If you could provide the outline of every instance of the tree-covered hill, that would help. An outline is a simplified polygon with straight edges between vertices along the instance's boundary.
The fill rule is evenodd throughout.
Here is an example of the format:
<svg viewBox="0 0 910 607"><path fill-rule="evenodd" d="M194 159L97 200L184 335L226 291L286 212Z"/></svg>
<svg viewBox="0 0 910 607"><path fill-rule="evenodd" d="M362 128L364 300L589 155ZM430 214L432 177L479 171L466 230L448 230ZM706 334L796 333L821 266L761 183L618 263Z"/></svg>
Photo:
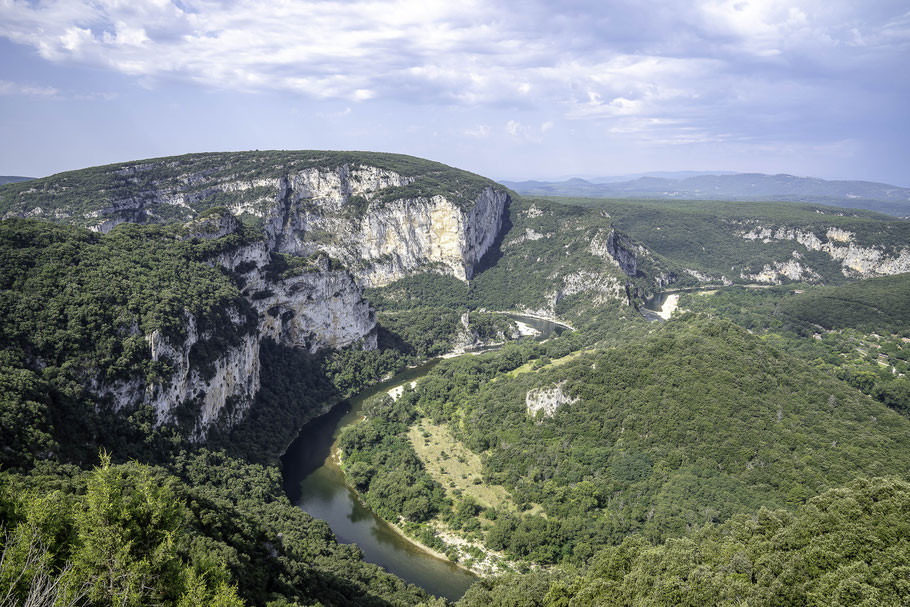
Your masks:
<svg viewBox="0 0 910 607"><path fill-rule="evenodd" d="M765 289L727 288L708 293L687 293L680 295L679 306L683 309L715 317L728 319L763 335L791 353L868 394L895 410L910 417L910 303L910 273L859 281L835 287L818 286L780 287Z"/></svg>
<svg viewBox="0 0 910 607"><path fill-rule="evenodd" d="M684 295L681 306L691 310L719 314L749 328L776 328L808 334L825 330L856 329L866 333L905 334L910 326L910 273L879 277L836 286L800 286L797 290L792 286L758 290L728 289L705 295L696 294Z"/></svg>
<svg viewBox="0 0 910 607"><path fill-rule="evenodd" d="M910 475L910 421L826 373L731 324L690 318L667 324L650 335L579 356L561 365L544 364L535 372L507 373L526 359L511 351L439 364L418 386L408 414L397 404L390 409L390 423L416 416L447 423L452 435L483 456L483 482L505 486L520 506L541 505L545 515L499 512L479 518L486 545L515 558L547 563L583 563L600 545L621 543L629 533L655 541L684 536L703 525L764 507L792 509L814 495L863 475ZM552 416L527 411L533 393L557 388L562 395ZM381 460L373 460L374 475L383 476Z"/></svg>
<svg viewBox="0 0 910 607"><path fill-rule="evenodd" d="M685 538L654 546L633 537L599 553L582 574L536 573L481 582L472 587L458 605L462 607L563 607L640 606L775 605L840 606L907 605L910 599L910 485L904 480L889 478L861 479L842 487L832 489L800 506L795 512L764 509L738 516L721 525L707 525Z"/></svg>

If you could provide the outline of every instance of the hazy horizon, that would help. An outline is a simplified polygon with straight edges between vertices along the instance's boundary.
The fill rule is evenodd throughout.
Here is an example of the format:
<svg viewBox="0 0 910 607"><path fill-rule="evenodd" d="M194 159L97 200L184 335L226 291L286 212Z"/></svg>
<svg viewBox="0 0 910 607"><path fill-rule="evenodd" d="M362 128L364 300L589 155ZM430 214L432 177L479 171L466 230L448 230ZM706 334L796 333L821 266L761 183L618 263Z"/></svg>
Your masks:
<svg viewBox="0 0 910 607"><path fill-rule="evenodd" d="M873 181L909 187L910 115L906 101L910 96L910 11L904 2L883 0L859 4L846 1L662 0L644 6L633 2L574 2L556 7L544 2L264 2L241 0L218 4L197 0L115 2L0 0L0 124L8 143L0 152L0 174L39 176L101 164L196 152L260 149L338 149L388 151L424 157L499 179L519 181L569 175L605 176L689 170L782 173L828 179Z"/></svg>

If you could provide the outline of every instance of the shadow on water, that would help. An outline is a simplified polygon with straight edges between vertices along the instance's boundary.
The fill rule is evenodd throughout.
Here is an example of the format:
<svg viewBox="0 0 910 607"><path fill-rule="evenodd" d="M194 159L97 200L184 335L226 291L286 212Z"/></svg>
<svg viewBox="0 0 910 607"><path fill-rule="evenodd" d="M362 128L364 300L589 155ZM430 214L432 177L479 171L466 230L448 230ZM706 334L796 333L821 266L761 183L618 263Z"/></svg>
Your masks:
<svg viewBox="0 0 910 607"><path fill-rule="evenodd" d="M363 504L356 493L345 482L344 474L333 457L341 428L360 419L363 402L376 394L421 378L429 372L441 359L433 359L419 366L408 369L388 380L361 392L304 425L298 437L289 447L283 458L283 478L284 488L291 501L315 518L326 520L340 542L356 543L363 552L365 560L379 565L406 581L418 585L433 594L457 601L477 578L474 574L435 556L405 538ZM545 320L508 314L540 331L539 340L561 332L566 328Z"/></svg>

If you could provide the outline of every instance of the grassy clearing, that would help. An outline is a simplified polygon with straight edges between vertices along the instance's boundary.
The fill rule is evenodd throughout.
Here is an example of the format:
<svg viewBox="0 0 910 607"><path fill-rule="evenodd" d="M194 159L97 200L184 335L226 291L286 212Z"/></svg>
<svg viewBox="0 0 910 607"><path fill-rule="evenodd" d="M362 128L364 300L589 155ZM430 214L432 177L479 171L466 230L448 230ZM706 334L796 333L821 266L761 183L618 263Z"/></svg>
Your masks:
<svg viewBox="0 0 910 607"><path fill-rule="evenodd" d="M515 377L523 373L536 372L546 369L551 369L565 364L583 354L587 350L578 350L560 358L553 360L549 363L540 365L541 359L533 360L526 363L507 373L508 377Z"/></svg>
<svg viewBox="0 0 910 607"><path fill-rule="evenodd" d="M408 436L418 456L424 464L430 475L444 487L449 497L457 498L460 492L462 497L471 496L484 507L514 509L514 504L508 492L501 485L486 485L481 480L481 457L468 449L453 437L445 425L436 425L424 420L409 429Z"/></svg>

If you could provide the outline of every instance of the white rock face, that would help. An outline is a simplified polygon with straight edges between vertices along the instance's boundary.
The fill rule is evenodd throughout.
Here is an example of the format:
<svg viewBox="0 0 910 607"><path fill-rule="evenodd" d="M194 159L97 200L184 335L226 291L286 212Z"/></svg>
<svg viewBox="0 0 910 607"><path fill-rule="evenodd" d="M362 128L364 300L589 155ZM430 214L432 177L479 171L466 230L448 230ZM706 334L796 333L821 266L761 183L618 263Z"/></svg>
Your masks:
<svg viewBox="0 0 910 607"><path fill-rule="evenodd" d="M827 228L824 241L811 231L783 227L774 229L757 226L750 231L740 231L740 236L746 239L767 242L774 240L795 240L811 251L823 251L836 261L840 262L844 276L864 278L902 273L910 271L910 249L906 248L888 254L880 247L864 247L856 244L854 234L839 228Z"/></svg>
<svg viewBox="0 0 910 607"><path fill-rule="evenodd" d="M308 255L321 250L350 267L360 283L366 286L382 286L416 271L437 270L465 281L473 276L474 267L493 243L501 228L503 211L508 200L506 192L491 187L485 188L466 212L444 196L405 198L379 204L371 204L383 187L406 184L406 179L392 172L372 168L350 175L342 168L337 173L313 175L311 170L291 182L285 196L291 199L286 222L269 224L280 252ZM365 212L355 208L365 204Z"/></svg>
<svg viewBox="0 0 910 607"><path fill-rule="evenodd" d="M592 301L597 304L604 303L608 301L622 301L628 304L625 282L612 274L591 272L586 270L580 270L564 277L562 289L550 294L549 299L550 308L554 310L557 302L565 297L582 293L588 293L592 295Z"/></svg>
<svg viewBox="0 0 910 607"><path fill-rule="evenodd" d="M241 229L234 215L248 214L262 219L267 239L227 249L209 261L241 276L244 296L257 314L256 323L236 310L233 345L219 350L202 370L191 357L211 335L197 334L196 319L187 313L185 342L173 345L160 334L146 335L152 360L168 360L174 371L170 378L147 386L143 377L106 386L97 380L89 382L96 394L111 397L118 408L143 403L156 407L159 423L175 421L178 411L187 410L195 416L194 438L203 439L214 422L230 425L241 420L259 390L259 348L261 339L270 338L284 345L314 351L356 345L368 349L376 348L375 313L362 297L362 286L382 286L416 271L438 271L469 281L478 262L498 237L508 196L504 189L488 186L472 201L449 199L446 195L389 197L388 188L408 186L414 179L389 170L358 164L296 170L280 178L242 178L225 174L225 167L217 167L150 184L144 174L163 165L155 162L124 167L120 175L138 186L135 194L106 203L107 207L86 213L81 219L91 221L91 229L105 233L120 223L185 218L183 237L206 240L222 238ZM315 267L280 279L265 275L274 253L319 257ZM225 193L229 212L196 217L199 203ZM348 269L330 268L329 256ZM36 206L30 213L41 216L45 211ZM167 166L179 170L179 161Z"/></svg>
<svg viewBox="0 0 910 607"><path fill-rule="evenodd" d="M532 228L526 228L525 233L519 236L511 238L502 244L502 248L505 249L527 241L534 241L546 238L552 238L554 234L550 233L544 234L537 232Z"/></svg>
<svg viewBox="0 0 910 607"><path fill-rule="evenodd" d="M782 284L782 278L786 278L792 281L809 281L818 280L822 277L810 268L804 267L800 262L801 256L797 251L793 251L793 258L785 262L774 262L771 264L766 264L760 272L756 274L741 273L741 279L772 284Z"/></svg>
<svg viewBox="0 0 910 607"><path fill-rule="evenodd" d="M634 245L625 237L612 230L607 233L598 233L589 245L589 250L593 255L602 257L610 261L624 272L627 276L635 276L637 272L637 254L645 253L643 248Z"/></svg>
<svg viewBox="0 0 910 607"><path fill-rule="evenodd" d="M376 349L375 313L361 296L361 291L348 273L340 271L325 271L314 273L308 273L286 279L274 288L271 296L254 301L254 305L260 312L260 336L271 338L287 346L304 348L313 353L323 348L341 348L361 341L365 349Z"/></svg>
<svg viewBox="0 0 910 607"><path fill-rule="evenodd" d="M202 368L193 361L193 347L210 339L212 335L198 333L196 320L189 312L185 316L186 337L181 343L173 344L157 330L146 336L152 361L168 362L172 369L170 376L162 381L147 384L140 378L134 378L129 381L110 384L94 384L90 386L97 395L112 397L116 410L140 403L153 406L157 414L158 423L176 422L176 409L182 404L196 421L190 436L195 440L203 439L211 426L217 421L228 426L241 419L252 403L259 388L259 337L253 327L245 327L246 319L235 313L231 316L238 334L237 343L222 350L217 357Z"/></svg>
<svg viewBox="0 0 910 607"><path fill-rule="evenodd" d="M191 436L195 439L202 439L216 421L230 425L241 419L252 403L259 388L259 339L257 334L251 333L242 337L239 345L227 348L212 363L213 371L209 374L191 364L190 355L193 345L213 336L197 334L195 320L189 315L187 326L188 334L184 343L175 347L156 332L148 336L153 360L167 359L175 365L175 370L169 381L147 387L144 401L156 408L159 422L174 421L174 410L177 405L194 401L199 408L195 416L196 423Z"/></svg>
<svg viewBox="0 0 910 607"><path fill-rule="evenodd" d="M576 403L579 398L572 398L564 393L563 388L565 381L550 387L531 390L526 393L526 408L529 415L534 416L541 410L544 416L551 417L561 405Z"/></svg>
<svg viewBox="0 0 910 607"><path fill-rule="evenodd" d="M180 408L193 417L192 440L203 440L215 423L228 427L240 421L253 403L260 387L260 344L262 339L271 338L286 346L304 348L311 352L324 348L337 348L357 344L366 349L376 348L375 313L362 297L362 289L348 272L329 269L329 260L323 257L308 271L275 281L266 276L265 267L270 261L269 244L260 241L229 249L209 262L240 274L245 284L244 294L256 313L253 319L236 310L228 312L234 327L219 336L235 343L218 351L213 359L202 365L192 355L194 347L216 336L198 331L196 319L188 312L185 317L185 338L182 343L172 343L157 331L146 336L152 361L166 361L174 371L163 381L148 384L140 378L105 385L94 382L91 387L97 395L111 397L117 410L140 403L155 407L159 423L176 422ZM187 238L210 239L227 235L240 226L234 217L227 215L187 223Z"/></svg>
<svg viewBox="0 0 910 607"><path fill-rule="evenodd" d="M727 277L722 275L718 279L706 273L694 269L684 268L685 272L700 282L709 283L718 282L726 286L729 286L733 284Z"/></svg>

